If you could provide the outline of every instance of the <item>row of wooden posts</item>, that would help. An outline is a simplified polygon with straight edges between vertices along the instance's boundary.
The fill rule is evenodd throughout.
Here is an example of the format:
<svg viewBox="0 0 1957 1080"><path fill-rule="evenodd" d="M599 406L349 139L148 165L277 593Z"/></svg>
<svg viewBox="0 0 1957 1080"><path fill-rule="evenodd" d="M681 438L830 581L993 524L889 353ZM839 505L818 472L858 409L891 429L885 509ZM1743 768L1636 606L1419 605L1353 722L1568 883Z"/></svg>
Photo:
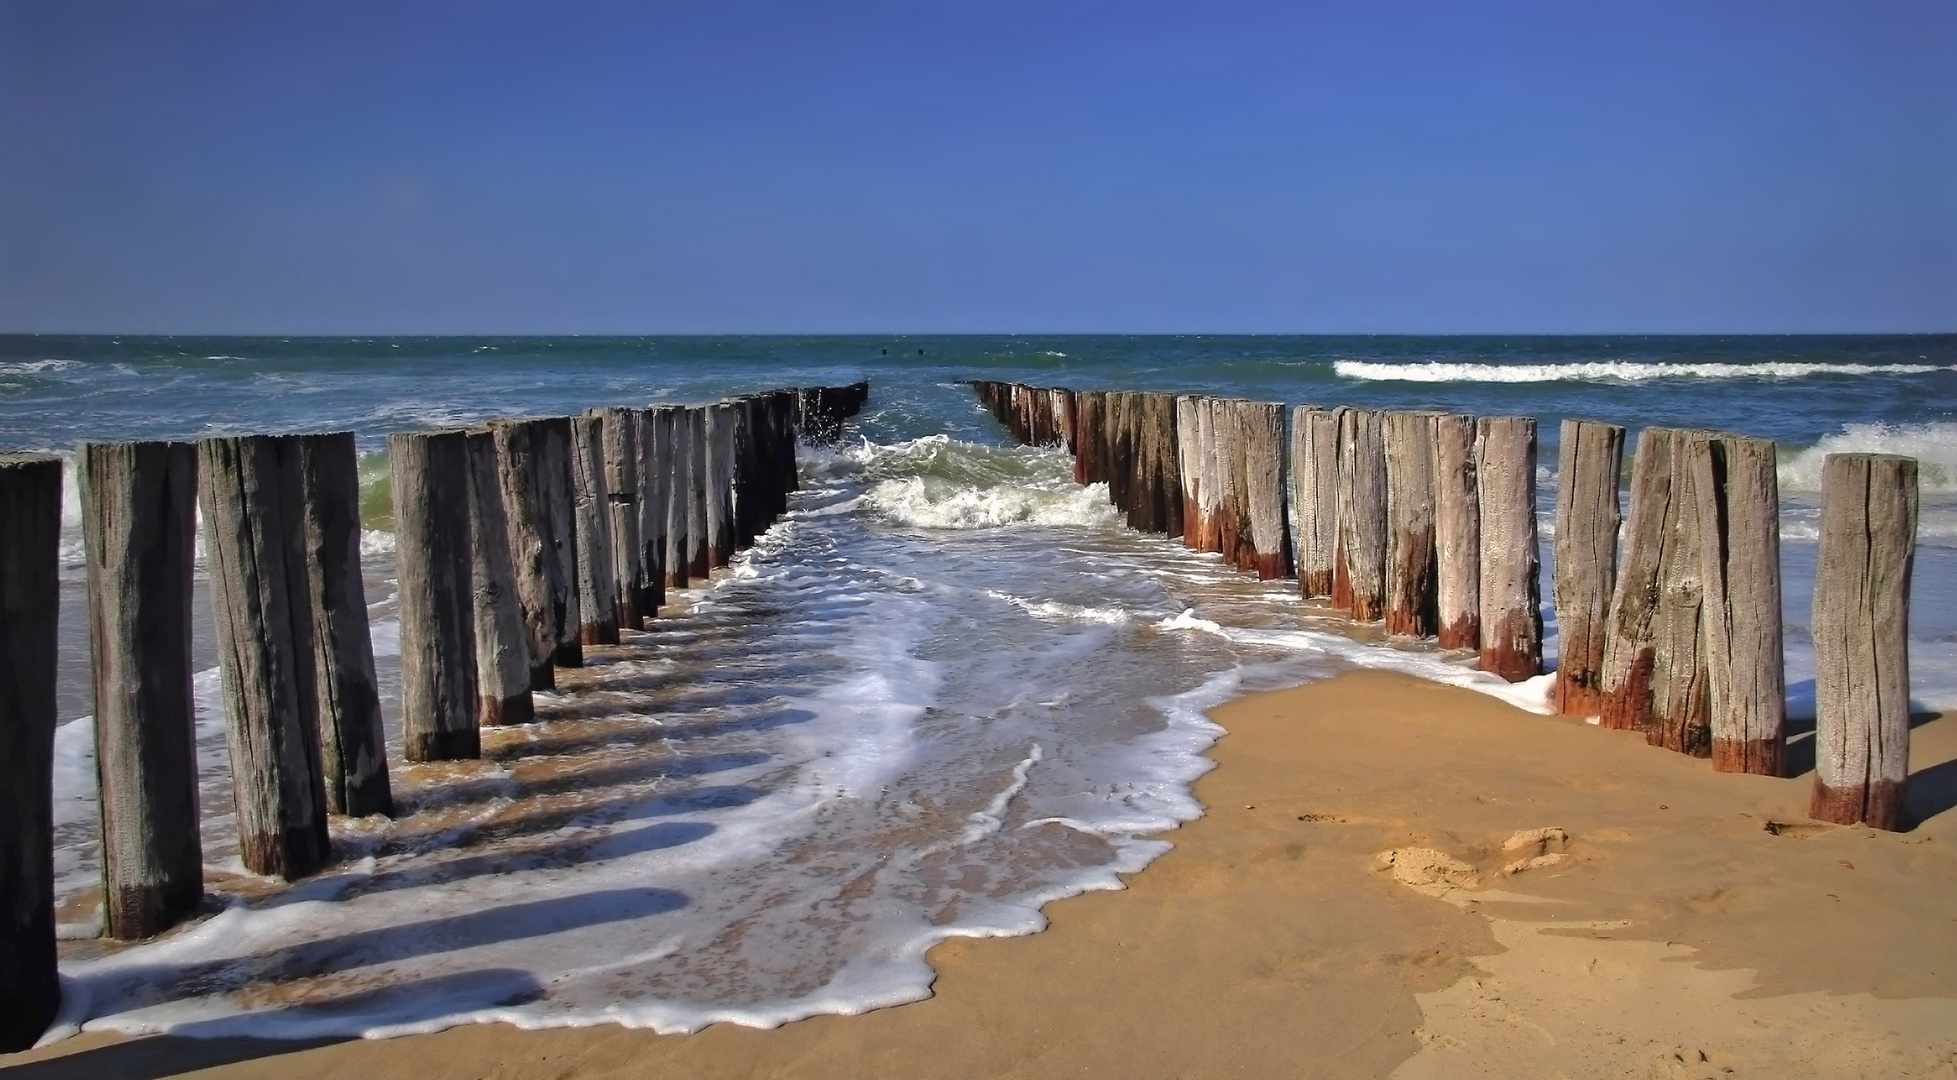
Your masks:
<svg viewBox="0 0 1957 1080"><path fill-rule="evenodd" d="M195 442L82 443L77 455L87 573L107 936L128 940L152 936L194 913L203 896L190 642L196 511L200 506L225 708L241 861L253 872L297 879L331 861L327 816L393 813L361 562L358 461L352 434L225 436ZM622 629L641 629L671 590L709 576L783 514L796 481L797 426L832 440L868 395L865 384L777 391L700 406L602 407L571 417L495 420L480 427L390 435L388 442L399 587L403 755L411 763L480 756L479 727L531 721L533 691L554 688L556 668L581 666L585 646L620 643ZM31 1046L53 1016L56 994L51 808L62 461L51 455L0 455L0 853L0 1052Z"/></svg>
<svg viewBox="0 0 1957 1080"><path fill-rule="evenodd" d="M1074 456L1076 481L1107 484L1110 498L1137 530L1178 535L1194 550L1215 552L1265 579L1296 575L1302 593L1398 635L1434 638L1441 648L1477 650L1482 668L1515 682L1542 673L1536 422L1530 418L1309 406L1150 392L1088 391L975 381L977 397L1022 444L1065 445ZM1560 636L1555 709L1644 734L1655 745L1711 759L1718 770L1780 776L1787 768L1776 447L1770 440L1710 431L1653 427L1640 431L1633 460L1628 518L1619 518L1625 427L1567 419L1560 428L1551 583ZM1810 813L1820 820L1902 829L1909 732L1907 625L1917 509L1917 462L1893 455L1837 454L1824 462L1822 526L1812 614L1817 673L1816 781Z"/></svg>

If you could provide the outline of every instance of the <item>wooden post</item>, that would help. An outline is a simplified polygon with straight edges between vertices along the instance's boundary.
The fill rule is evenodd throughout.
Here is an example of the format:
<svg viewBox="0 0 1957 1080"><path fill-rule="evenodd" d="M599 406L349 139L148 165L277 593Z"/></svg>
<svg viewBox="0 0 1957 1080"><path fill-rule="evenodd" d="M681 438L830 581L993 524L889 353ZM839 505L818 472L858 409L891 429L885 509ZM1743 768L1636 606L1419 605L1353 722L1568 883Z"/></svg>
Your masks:
<svg viewBox="0 0 1957 1080"><path fill-rule="evenodd" d="M1076 408L1073 391L1068 388L1056 388L1050 391L1059 442L1066 447L1070 454L1076 452L1075 429Z"/></svg>
<svg viewBox="0 0 1957 1080"><path fill-rule="evenodd" d="M480 757L470 530L470 469L467 436L460 430L389 435L388 445L394 506L401 646L403 757L412 763Z"/></svg>
<svg viewBox="0 0 1957 1080"><path fill-rule="evenodd" d="M305 556L303 489L297 440L291 436L216 437L199 442L200 496L230 753L241 859L252 872L294 880L308 874L332 859L321 760L314 631Z"/></svg>
<svg viewBox="0 0 1957 1080"><path fill-rule="evenodd" d="M361 567L358 456L352 432L296 436L304 520L303 531L308 593L314 630L314 666L324 791L328 812L356 817L393 813L381 709Z"/></svg>
<svg viewBox="0 0 1957 1080"><path fill-rule="evenodd" d="M691 446L684 407L675 405L655 406L656 443L664 451L660 468L665 517L663 565L665 587L670 590L688 587L690 554L687 512L691 470Z"/></svg>
<svg viewBox="0 0 1957 1080"><path fill-rule="evenodd" d="M707 547L710 568L727 566L735 548L733 475L734 441L734 418L730 406L723 402L703 407L706 467L703 473L705 493Z"/></svg>
<svg viewBox="0 0 1957 1080"><path fill-rule="evenodd" d="M612 590L615 623L620 630L641 630L643 621L639 603L644 593L641 557L640 515L637 503L639 456L636 425L630 410L614 407L588 409L586 415L599 423L605 494L604 514L613 560L614 585Z"/></svg>
<svg viewBox="0 0 1957 1080"><path fill-rule="evenodd" d="M1212 396L1198 399L1198 545L1195 550L1221 553L1234 562L1234 533L1226 548L1226 518L1230 513L1232 497L1230 457L1234 441L1228 437L1235 427L1225 402Z"/></svg>
<svg viewBox="0 0 1957 1080"><path fill-rule="evenodd" d="M1200 421L1201 399L1191 395L1180 395L1175 400L1175 417L1181 506L1181 538L1185 548L1198 549L1196 537L1201 527L1199 488L1202 447L1200 439ZM1076 409L1078 418L1082 397L1076 394Z"/></svg>
<svg viewBox="0 0 1957 1080"><path fill-rule="evenodd" d="M468 431L471 579L477 688L477 726L497 726L529 723L535 718L530 688L531 644L519 603L514 565L509 544L509 527L498 474L495 434L485 427Z"/></svg>
<svg viewBox="0 0 1957 1080"><path fill-rule="evenodd" d="M1133 505L1132 490L1135 484L1134 424L1130 416L1135 394L1118 391L1108 393L1107 438L1107 478L1111 503L1133 524Z"/></svg>
<svg viewBox="0 0 1957 1080"><path fill-rule="evenodd" d="M639 474L641 485L640 495L642 556L646 593L641 605L643 614L650 620L665 603L667 527L669 481L668 468L671 456L671 428L662 423L662 415L658 408L650 407L638 411L641 455Z"/></svg>
<svg viewBox="0 0 1957 1080"><path fill-rule="evenodd" d="M582 617L580 640L584 645L619 644L617 584L610 530L609 493L606 487L602 423L595 416L572 417L572 455L574 494L574 532L577 543L579 604Z"/></svg>
<svg viewBox="0 0 1957 1080"><path fill-rule="evenodd" d="M59 543L62 491L62 462L48 455L0 454L0 688L0 786L0 1054L30 1049L54 1019L60 1002L54 917L52 781L56 702Z"/></svg>
<svg viewBox="0 0 1957 1080"><path fill-rule="evenodd" d="M1340 560L1336 567L1332 602L1360 621L1377 621L1383 618L1385 602L1385 565L1387 553L1385 452L1380 412L1349 408L1341 413L1338 514L1340 521Z"/></svg>
<svg viewBox="0 0 1957 1080"><path fill-rule="evenodd" d="M1241 546L1240 566L1256 572L1262 581L1287 576L1291 573L1289 534L1285 516L1286 409L1279 403L1244 401L1235 403L1239 425L1244 492L1242 537L1248 542Z"/></svg>
<svg viewBox="0 0 1957 1080"><path fill-rule="evenodd" d="M1337 514L1339 413L1301 404L1294 410L1291 428L1290 513L1295 537L1294 558L1302 598L1330 597L1332 591L1339 519Z"/></svg>
<svg viewBox="0 0 1957 1080"><path fill-rule="evenodd" d="M1810 812L1816 819L1847 824L1861 822L1878 829L1899 830L1908 824L1903 815L1909 748L1908 616L1918 504L1918 464L1914 459L1890 455L1838 454L1824 459L1822 523L1812 616L1816 658L1816 778Z"/></svg>
<svg viewBox="0 0 1957 1080"><path fill-rule="evenodd" d="M690 578L707 579L712 569L708 530L708 491L706 484L709 454L705 423L705 408L687 408L685 415L688 456L687 525L688 573Z"/></svg>
<svg viewBox="0 0 1957 1080"><path fill-rule="evenodd" d="M1087 485L1106 482L1104 450L1106 444L1105 423L1105 393L1097 391L1077 391L1075 395L1075 478L1077 483Z"/></svg>
<svg viewBox="0 0 1957 1080"><path fill-rule="evenodd" d="M1535 513L1536 422L1528 417L1492 417L1478 421L1476 463L1481 536L1479 570L1481 640L1480 659L1481 668L1514 683L1541 673L1542 653L1538 536Z"/></svg>
<svg viewBox="0 0 1957 1080"><path fill-rule="evenodd" d="M1559 653L1555 705L1559 714L1587 716L1602 715L1605 703L1604 674L1611 599L1615 588L1617 541L1620 524L1619 495L1625 428L1616 425L1568 418L1561 423L1554 547L1554 596L1559 632Z"/></svg>
<svg viewBox="0 0 1957 1080"><path fill-rule="evenodd" d="M105 932L114 939L133 940L157 934L191 915L202 898L202 865L192 682L191 633L197 475L195 446L186 443L81 444L77 452L87 575L104 881Z"/></svg>
<svg viewBox="0 0 1957 1080"><path fill-rule="evenodd" d="M1239 399L1222 399L1217 402L1219 408L1217 428L1224 489L1222 523L1223 555L1241 570L1250 572L1255 566L1255 551L1249 507L1250 493L1250 476L1248 466L1250 433L1249 402Z"/></svg>
<svg viewBox="0 0 1957 1080"><path fill-rule="evenodd" d="M1780 776L1784 768L1785 712L1776 448L1773 441L1734 435L1706 435L1691 441L1696 509L1703 533L1704 631L1713 766L1716 770Z"/></svg>
<svg viewBox="0 0 1957 1080"><path fill-rule="evenodd" d="M557 643L553 654L557 667L581 667L583 614L578 589L579 573L576 515L574 455L575 442L571 420L567 417L553 417L533 422L537 425L533 443L539 448L540 488L546 503L551 533L550 549L556 558L556 569L551 578L555 607L561 614L556 620Z"/></svg>
<svg viewBox="0 0 1957 1080"><path fill-rule="evenodd" d="M555 682L552 660L556 647L558 622L567 615L562 582L557 580L558 566L547 504L543 496L538 443L540 436L537 421L495 420L489 426L495 445L500 485L518 601L530 647L530 690L553 690Z"/></svg>
<svg viewBox="0 0 1957 1080"><path fill-rule="evenodd" d="M1476 426L1473 416L1441 413L1433 416L1435 500L1438 557L1437 570L1438 646L1444 649L1480 649L1480 515L1474 451Z"/></svg>
<svg viewBox="0 0 1957 1080"><path fill-rule="evenodd" d="M1387 479L1388 546L1385 622L1387 633L1419 637L1436 636L1438 629L1438 594L1436 537L1434 415L1425 413L1392 411L1384 413L1382 423Z"/></svg>
<svg viewBox="0 0 1957 1080"><path fill-rule="evenodd" d="M751 395L728 399L725 403L733 420L732 443L733 549L737 551L749 548L758 534L761 520L759 460L756 450L754 409L758 399Z"/></svg>
<svg viewBox="0 0 1957 1080"><path fill-rule="evenodd" d="M1650 713L1645 729L1648 743L1695 756L1709 756L1711 739L1710 693L1704 625L1706 533L1699 514L1697 484L1692 463L1694 442L1705 436L1700 431L1671 432L1672 498L1668 524L1672 533L1660 558L1658 609L1654 629Z"/></svg>

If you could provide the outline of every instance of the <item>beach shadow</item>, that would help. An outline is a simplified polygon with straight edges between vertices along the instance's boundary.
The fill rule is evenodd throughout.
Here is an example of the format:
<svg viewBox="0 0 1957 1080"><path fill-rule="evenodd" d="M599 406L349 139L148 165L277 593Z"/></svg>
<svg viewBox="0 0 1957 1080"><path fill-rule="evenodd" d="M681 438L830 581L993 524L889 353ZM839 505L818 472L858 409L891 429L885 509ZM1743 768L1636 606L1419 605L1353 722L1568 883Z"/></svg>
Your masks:
<svg viewBox="0 0 1957 1080"><path fill-rule="evenodd" d="M112 1000L138 987L146 1005L210 993L214 989L315 978L394 962L667 913L687 907L691 899L672 889L649 888L595 891L571 896L499 906L461 914L355 932L244 956L184 965L131 965L97 977L96 993L108 989Z"/></svg>
<svg viewBox="0 0 1957 1080"><path fill-rule="evenodd" d="M170 1036L151 1036L43 1060L0 1067L0 1079L15 1080L154 1080L286 1054L346 1041L341 1038L302 1040L276 1040L259 1038L193 1039Z"/></svg>
<svg viewBox="0 0 1957 1080"><path fill-rule="evenodd" d="M702 822L667 822L625 832L565 841L545 846L435 860L373 874L364 880L353 883L343 895L350 897L453 882L466 879L516 871L562 868L604 861L680 846L704 838L716 831L715 826ZM508 839L510 834L502 834L495 839Z"/></svg>
<svg viewBox="0 0 1957 1080"><path fill-rule="evenodd" d="M1905 794L1904 814L1909 827L1913 828L1957 807L1957 758L1916 772L1908 778Z"/></svg>
<svg viewBox="0 0 1957 1080"><path fill-rule="evenodd" d="M513 797L523 798L618 786L658 779L678 779L766 763L772 755L759 751L742 751L687 757L658 757L606 767L567 769L556 775L521 781L501 777L473 778L415 790L409 798L396 797L401 809L397 818L436 809L445 809Z"/></svg>
<svg viewBox="0 0 1957 1080"><path fill-rule="evenodd" d="M403 982L284 1008L251 1012L245 1016L181 1025L172 1034L131 1040L50 1059L0 1069L4 1080L97 1080L103 1078L154 1080L350 1041L359 1030L379 1024L411 1024L487 1007L516 1005L537 999L545 990L529 972L512 969L487 969ZM237 1034L241 1031L278 1031L291 1037Z"/></svg>

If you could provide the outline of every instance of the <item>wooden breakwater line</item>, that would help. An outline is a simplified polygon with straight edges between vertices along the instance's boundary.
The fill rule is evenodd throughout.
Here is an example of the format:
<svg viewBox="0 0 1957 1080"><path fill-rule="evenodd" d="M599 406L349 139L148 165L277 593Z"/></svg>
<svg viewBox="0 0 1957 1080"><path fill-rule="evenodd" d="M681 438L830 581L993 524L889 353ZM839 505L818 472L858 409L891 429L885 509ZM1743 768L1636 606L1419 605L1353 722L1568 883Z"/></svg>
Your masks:
<svg viewBox="0 0 1957 1080"><path fill-rule="evenodd" d="M189 442L82 443L77 453L87 580L101 818L105 935L126 941L152 936L192 915L204 896L190 645L197 510L201 508L241 858L252 872L295 880L332 861L328 817L393 813L360 554L358 457L351 432L318 435L228 436ZM403 755L409 763L480 757L479 727L531 721L532 691L553 688L557 668L582 666L584 646L614 644L655 617L667 594L724 566L783 514L797 482L797 434L832 442L868 397L868 385L771 391L699 406L599 407L575 417L496 420L466 429L395 434L388 438L400 597ZM0 455L0 1011L0 1053L28 1048L44 1033L58 1006L54 918L52 792L62 460L49 455Z"/></svg>
<svg viewBox="0 0 1957 1080"><path fill-rule="evenodd" d="M1177 535L1193 550L1215 552L1259 578L1296 577L1302 599L1323 599L1358 622L1382 622L1389 634L1432 639L1443 648L1476 650L1481 667L1514 683L1542 673L1541 574L1536 512L1538 426L1532 418L1281 404L1166 393L1080 390L973 381L978 400L1023 444L1068 446L1078 483L1106 483L1111 501L1141 531ZM1776 453L1772 441L1712 431L1651 427L1640 432L1633 457L1628 512L1619 520L1625 428L1587 420L1565 420L1559 436L1551 592L1561 635L1554 708L1615 728L1642 731L1651 744L1710 759L1717 770L1781 776L1787 769ZM1841 454L1826 458L1813 618L1817 671L1816 775L1811 814L1824 821L1900 829L1908 753L1907 599L1917 516L1916 461L1891 455Z"/></svg>

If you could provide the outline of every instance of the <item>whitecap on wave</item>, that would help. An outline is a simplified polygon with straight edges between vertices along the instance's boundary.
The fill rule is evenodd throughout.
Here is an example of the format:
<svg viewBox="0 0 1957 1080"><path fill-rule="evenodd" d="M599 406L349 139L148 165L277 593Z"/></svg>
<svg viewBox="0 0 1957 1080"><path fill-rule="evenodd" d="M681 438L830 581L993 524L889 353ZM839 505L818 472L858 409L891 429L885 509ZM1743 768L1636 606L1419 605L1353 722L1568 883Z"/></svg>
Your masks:
<svg viewBox="0 0 1957 1080"><path fill-rule="evenodd" d="M1588 382L1643 382L1667 379L1792 379L1819 375L1918 374L1956 370L1954 366L1921 364L1875 364L1778 361L1750 363L1664 363L1612 361L1541 364L1504 364L1448 362L1388 363L1365 361L1336 361L1333 368L1338 376L1361 381L1524 383L1569 381Z"/></svg>
<svg viewBox="0 0 1957 1080"><path fill-rule="evenodd" d="M1862 423L1845 425L1839 433L1827 436L1779 464L1778 481L1785 491L1819 492L1825 456L1840 453L1878 453L1914 457L1919 463L1918 481L1920 490L1931 492L1957 492L1957 422L1939 421L1919 424L1901 425Z"/></svg>

